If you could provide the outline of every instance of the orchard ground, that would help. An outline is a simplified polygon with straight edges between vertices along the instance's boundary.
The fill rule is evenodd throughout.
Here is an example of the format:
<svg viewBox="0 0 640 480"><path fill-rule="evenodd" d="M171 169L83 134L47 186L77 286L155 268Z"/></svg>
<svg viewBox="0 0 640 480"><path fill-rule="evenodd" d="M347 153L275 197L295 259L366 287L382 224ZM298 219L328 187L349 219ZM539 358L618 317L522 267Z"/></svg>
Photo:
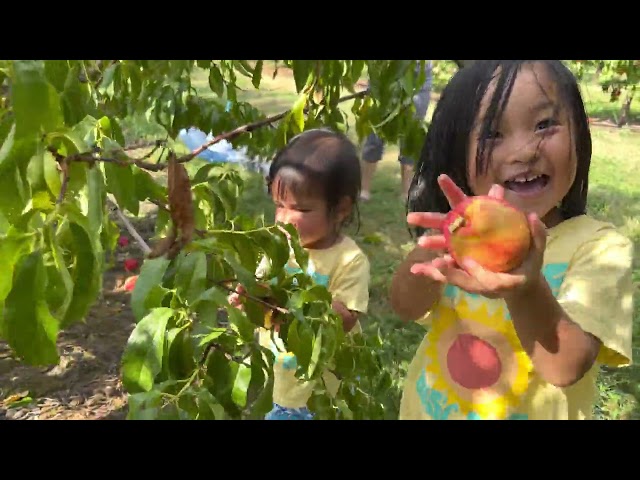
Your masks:
<svg viewBox="0 0 640 480"><path fill-rule="evenodd" d="M4 344L0 344L0 418L25 419L123 419L126 415L126 395L119 380L120 358L134 324L128 301L129 295L121 286L127 274L122 264L126 257L144 258L133 239L126 248L119 248L112 267L105 275L103 294L83 324L78 324L61 334L59 340L60 364L46 368L35 368L19 365ZM391 393L395 401L396 411L388 411L388 418L396 418L402 381L407 366L425 330L416 325L402 325L388 305L388 287L394 268L413 244L406 225L404 206L399 199L400 179L396 148L389 145L374 180L372 200L360 205L360 228L348 230L368 254L372 265L371 299L370 312L363 321L367 334L380 334L384 341L384 357L395 381ZM640 107L632 103L631 125L621 129L612 127L620 104L611 104L595 83L588 82L582 86L593 128L594 150L590 185L589 212L620 227L635 242L634 358L640 353L640 198L640 126ZM598 419L640 419L640 366L603 370L599 381L600 397L595 413ZM260 92L248 84L241 96L269 114L282 111L290 107L296 96L291 73L281 69L274 81L265 66ZM242 212L273 218L273 207L264 193L263 181L257 174L245 172L246 188L239 205ZM145 239L153 237L155 206L145 205L139 218L131 219ZM159 138L161 133L146 124L127 124L126 135L131 142L143 136ZM444 68L437 72L429 115L451 70ZM207 84L207 76L194 75L194 86L205 91Z"/></svg>

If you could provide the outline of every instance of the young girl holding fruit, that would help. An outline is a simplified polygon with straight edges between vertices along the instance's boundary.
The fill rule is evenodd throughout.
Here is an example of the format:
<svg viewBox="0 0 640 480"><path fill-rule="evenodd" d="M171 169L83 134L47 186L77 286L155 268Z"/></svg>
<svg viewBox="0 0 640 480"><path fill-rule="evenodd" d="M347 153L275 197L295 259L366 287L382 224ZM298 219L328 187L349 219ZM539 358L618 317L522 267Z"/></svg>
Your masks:
<svg viewBox="0 0 640 480"><path fill-rule="evenodd" d="M428 331L410 366L404 386L400 419L590 419L597 392L595 383L600 364L619 366L631 363L632 301L632 243L610 224L595 220L586 214L588 179L592 147L586 111L575 78L560 61L479 61L457 72L445 89L435 111L410 191L408 221L421 236L417 246L396 270L391 287L391 302L399 317L428 325Z"/></svg>
<svg viewBox="0 0 640 480"><path fill-rule="evenodd" d="M356 148L344 135L325 129L311 129L293 138L274 158L267 178L268 188L276 207L275 221L293 225L297 230L301 244L309 256L308 274L318 283L327 287L333 298L332 308L342 317L345 332L361 332L358 315L367 311L369 294L368 290L370 269L367 257L354 241L342 232L342 228L351 220L357 208L361 179L360 165ZM314 417L307 406L314 384L296 379L296 357L291 353L282 353L272 341L271 331L259 328L260 343L273 351L276 356L274 365L273 410L266 416L266 420L309 420ZM326 371L323 375L325 384L333 396L337 393L339 382L334 375ZM293 254L287 267L290 272L299 270ZM230 299L231 304L239 305L242 296L234 293ZM276 343L280 341L274 333Z"/></svg>

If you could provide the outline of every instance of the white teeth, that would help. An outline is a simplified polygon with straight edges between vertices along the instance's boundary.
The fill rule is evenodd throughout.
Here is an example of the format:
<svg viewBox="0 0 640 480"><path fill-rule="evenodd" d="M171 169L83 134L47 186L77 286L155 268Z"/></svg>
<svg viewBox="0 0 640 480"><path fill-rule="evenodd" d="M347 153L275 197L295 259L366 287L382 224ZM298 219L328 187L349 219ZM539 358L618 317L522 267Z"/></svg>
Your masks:
<svg viewBox="0 0 640 480"><path fill-rule="evenodd" d="M541 177L542 175L523 174L513 178L511 181L514 182L522 183L530 181L535 180Z"/></svg>

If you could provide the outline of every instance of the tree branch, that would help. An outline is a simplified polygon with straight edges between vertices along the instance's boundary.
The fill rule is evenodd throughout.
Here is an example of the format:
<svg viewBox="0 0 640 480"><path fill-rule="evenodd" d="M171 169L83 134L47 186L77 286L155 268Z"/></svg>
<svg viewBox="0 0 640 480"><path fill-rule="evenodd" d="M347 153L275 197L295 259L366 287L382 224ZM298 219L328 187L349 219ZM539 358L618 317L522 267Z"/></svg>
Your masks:
<svg viewBox="0 0 640 480"><path fill-rule="evenodd" d="M127 156L127 160L121 160L115 157L116 154L126 155L126 151L138 149L150 146L155 146L154 150L161 146L163 141L158 140L152 143L130 146L122 149L102 152L105 157L95 155L101 151L84 152L68 156L66 161L102 162L115 163L122 166L131 165L135 165L144 170L157 172L167 168L169 164L155 164L143 161L152 154L145 155L142 159L135 159ZM185 163L192 160L208 148L224 140L232 139L244 133L252 132L257 129L271 124L286 117L291 111L289 110L268 117L262 120L241 126L231 131L220 134L191 152L177 159L178 163ZM357 98L363 97L369 94L369 90L364 90L339 98L338 103L345 102ZM304 112L309 113L306 107Z"/></svg>
<svg viewBox="0 0 640 480"><path fill-rule="evenodd" d="M127 229L137 242L139 244L145 255L149 254L151 251L151 249L135 228L122 212L116 202L110 199L106 199L111 205L112 210L116 213Z"/></svg>
<svg viewBox="0 0 640 480"><path fill-rule="evenodd" d="M59 163L60 168L62 172L63 176L61 183L61 186L58 198L57 199L57 204L61 204L64 199L68 186L69 180L69 170L68 172L69 167L68 160L64 158Z"/></svg>

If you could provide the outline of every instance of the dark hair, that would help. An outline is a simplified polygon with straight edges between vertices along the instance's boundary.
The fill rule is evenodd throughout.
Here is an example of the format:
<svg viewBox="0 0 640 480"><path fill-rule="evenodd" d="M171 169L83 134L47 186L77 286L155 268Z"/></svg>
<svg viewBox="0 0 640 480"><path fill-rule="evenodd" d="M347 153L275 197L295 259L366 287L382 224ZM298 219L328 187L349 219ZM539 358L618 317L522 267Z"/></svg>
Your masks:
<svg viewBox="0 0 640 480"><path fill-rule="evenodd" d="M326 200L329 212L334 212L343 196L349 197L354 205L351 214L343 223L343 227L353 220L355 210L359 222L358 200L361 186L361 167L356 147L344 134L328 129L309 129L292 138L275 156L271 164L267 179L268 192L272 193L273 182L279 176L279 188L294 191L316 191Z"/></svg>
<svg viewBox="0 0 640 480"><path fill-rule="evenodd" d="M447 174L468 195L472 195L468 180L467 160L469 155L469 138L483 98L491 81L496 78L496 87L483 120L476 156L479 172L485 172L491 159L492 148L484 155L487 133L498 123L511 94L516 77L524 64L540 63L545 66L558 88L560 100L568 107L570 120L573 127L571 136L577 155L576 179L559 207L565 220L585 213L588 187L588 176L592 151L592 145L587 116L576 78L562 62L557 60L495 60L491 61L477 61L457 71L445 88L435 108L431 124L428 130L412 182L407 202L407 211L428 211L446 213L451 209L437 182L439 174ZM416 229L419 235L424 232L420 229Z"/></svg>

